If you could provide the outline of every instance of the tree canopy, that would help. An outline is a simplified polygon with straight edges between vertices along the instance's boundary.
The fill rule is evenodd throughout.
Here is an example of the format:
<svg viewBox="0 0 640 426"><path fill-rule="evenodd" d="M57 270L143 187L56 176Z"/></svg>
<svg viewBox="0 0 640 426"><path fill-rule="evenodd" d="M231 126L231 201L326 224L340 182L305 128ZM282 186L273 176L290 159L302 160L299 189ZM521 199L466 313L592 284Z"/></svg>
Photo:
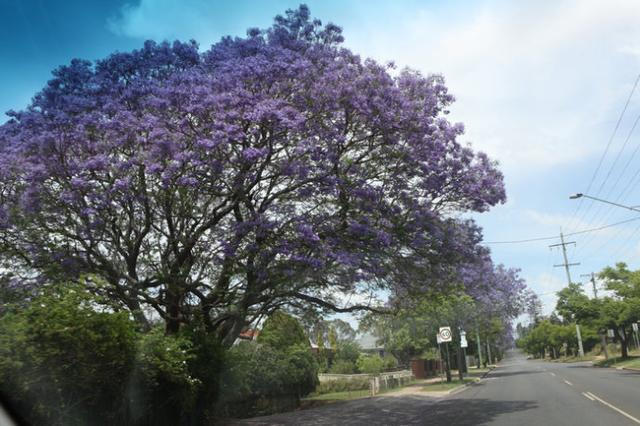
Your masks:
<svg viewBox="0 0 640 426"><path fill-rule="evenodd" d="M0 128L0 247L4 264L35 281L54 276L75 277L84 272L101 278L107 285L94 287L133 312L140 323L148 325L150 310L163 319L170 334L197 317L227 346L248 323L285 305L343 312L372 308L362 304L342 305L339 295L387 288L395 291L407 285L406 272L418 270L425 276L445 275L460 260L477 255L480 231L472 222L452 219L451 212L482 211L506 199L501 174L487 156L457 142L464 128L445 119L452 100L442 77L405 70L391 74L391 66L364 59L342 46L341 28L312 19L306 5L276 18L273 26L265 30L250 29L245 38L226 37L202 53L195 42L145 43L142 49L114 54L94 62L76 59L54 71L54 77L24 111L9 113L11 119Z"/></svg>

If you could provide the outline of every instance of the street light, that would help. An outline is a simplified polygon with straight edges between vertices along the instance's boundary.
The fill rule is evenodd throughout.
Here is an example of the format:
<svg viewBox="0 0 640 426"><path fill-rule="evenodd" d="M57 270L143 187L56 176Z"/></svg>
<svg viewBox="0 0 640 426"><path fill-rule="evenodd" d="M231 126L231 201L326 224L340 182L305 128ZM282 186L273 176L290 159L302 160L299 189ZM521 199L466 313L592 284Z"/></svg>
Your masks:
<svg viewBox="0 0 640 426"><path fill-rule="evenodd" d="M609 204L626 209L637 212L640 212L640 209L633 207L624 205L614 202L609 201L595 197L585 194L579 193L577 193L569 196L570 199L588 198L597 201Z"/></svg>

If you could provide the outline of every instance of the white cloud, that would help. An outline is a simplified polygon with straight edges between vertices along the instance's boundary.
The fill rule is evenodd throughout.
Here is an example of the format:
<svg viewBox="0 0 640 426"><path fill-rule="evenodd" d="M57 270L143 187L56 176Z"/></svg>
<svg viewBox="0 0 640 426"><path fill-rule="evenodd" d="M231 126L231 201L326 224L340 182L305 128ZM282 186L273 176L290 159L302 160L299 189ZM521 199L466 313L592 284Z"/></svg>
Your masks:
<svg viewBox="0 0 640 426"><path fill-rule="evenodd" d="M581 0L513 2L493 0L447 7L424 6L411 1L371 6L367 2L353 4L345 8L320 4L311 4L312 10L331 10L331 20L344 25L347 45L365 56L371 56L383 61L394 60L402 66L409 66L427 73L443 73L458 100L452 108L452 117L467 124L466 139L501 162L508 176L530 175L554 167L583 160L600 152L624 97L633 81L640 58L640 2L625 0L600 1ZM159 39L194 38L204 46L231 29L228 20L219 18L230 14L229 5L219 2L200 0L141 0L138 4L125 6L117 17L109 21L109 28L117 34L134 37ZM235 27L256 13L237 8L233 17ZM247 22L247 26L267 25L273 16L264 16L257 22ZM274 13L281 13L286 5L273 5Z"/></svg>
<svg viewBox="0 0 640 426"><path fill-rule="evenodd" d="M640 3L627 1L606 2L573 0L560 2L485 2L480 9L465 11L460 10L446 16L426 10L414 11L406 22L389 24L377 31L362 31L357 28L347 32L357 50L381 59L395 59L398 64L410 66L428 72L440 72L444 74L452 91L459 99L452 109L454 118L466 123L468 139L500 161L510 175L538 173L547 168L578 161L601 151L605 136L601 127L604 121L608 132L610 118L617 113L637 71L637 54L639 44L630 45L630 40L639 40Z"/></svg>

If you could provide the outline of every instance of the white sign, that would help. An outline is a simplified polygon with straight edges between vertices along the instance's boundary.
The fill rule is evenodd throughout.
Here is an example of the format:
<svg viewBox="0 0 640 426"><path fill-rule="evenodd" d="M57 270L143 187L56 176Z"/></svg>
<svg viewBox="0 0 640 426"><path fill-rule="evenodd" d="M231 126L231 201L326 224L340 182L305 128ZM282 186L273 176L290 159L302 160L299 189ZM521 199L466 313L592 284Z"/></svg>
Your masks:
<svg viewBox="0 0 640 426"><path fill-rule="evenodd" d="M466 341L466 336L462 335L461 338L460 343L460 347L463 348L467 348L468 346L467 339Z"/></svg>
<svg viewBox="0 0 640 426"><path fill-rule="evenodd" d="M442 343L442 341L439 333L437 333L436 336L437 339L437 343L438 345Z"/></svg>
<svg viewBox="0 0 640 426"><path fill-rule="evenodd" d="M451 342L452 338L451 328L449 327L440 327L439 330L439 335L441 342Z"/></svg>
<svg viewBox="0 0 640 426"><path fill-rule="evenodd" d="M615 334L613 329L608 329L607 331L608 337L613 338L615 337Z"/></svg>
<svg viewBox="0 0 640 426"><path fill-rule="evenodd" d="M638 330L638 323L632 323L632 328L634 332L637 332Z"/></svg>

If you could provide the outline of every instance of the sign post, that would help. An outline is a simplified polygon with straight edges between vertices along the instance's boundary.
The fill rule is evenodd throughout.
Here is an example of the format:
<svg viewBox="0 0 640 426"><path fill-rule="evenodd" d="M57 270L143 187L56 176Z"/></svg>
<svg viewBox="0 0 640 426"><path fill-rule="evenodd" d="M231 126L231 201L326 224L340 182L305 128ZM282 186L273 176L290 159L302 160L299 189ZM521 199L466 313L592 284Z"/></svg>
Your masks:
<svg viewBox="0 0 640 426"><path fill-rule="evenodd" d="M463 356L462 361L462 365L458 367L461 368L463 373L467 373L467 367L466 348L468 347L468 343L466 339L466 334L464 330L460 330L460 347L462 350L462 354Z"/></svg>
<svg viewBox="0 0 640 426"><path fill-rule="evenodd" d="M443 365L442 350L441 345L442 341L441 338L440 333L437 333L436 337L438 346L439 360L441 382L441 385L444 381L444 370Z"/></svg>
<svg viewBox="0 0 640 426"><path fill-rule="evenodd" d="M439 327L439 331L438 335L441 343L448 343L452 341L452 337L451 328L447 326ZM446 356L445 360L446 366L446 372L447 382L451 382L450 363L448 345L445 345Z"/></svg>

